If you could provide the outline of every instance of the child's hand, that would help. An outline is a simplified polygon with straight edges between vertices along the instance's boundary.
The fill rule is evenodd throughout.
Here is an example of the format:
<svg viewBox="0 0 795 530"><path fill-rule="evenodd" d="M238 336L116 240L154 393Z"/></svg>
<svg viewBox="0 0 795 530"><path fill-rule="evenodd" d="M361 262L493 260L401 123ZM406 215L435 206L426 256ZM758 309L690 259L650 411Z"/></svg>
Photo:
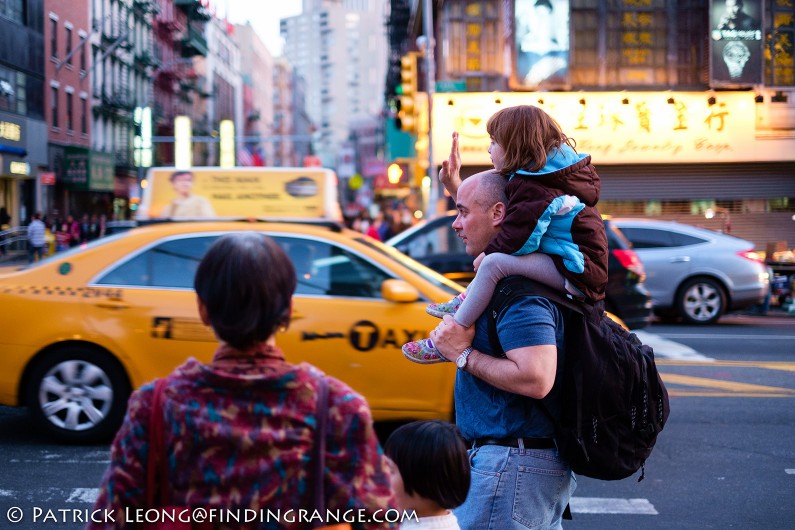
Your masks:
<svg viewBox="0 0 795 530"><path fill-rule="evenodd" d="M476 271L477 271L481 263L485 257L485 253L481 252L476 258L473 263L474 269Z"/></svg>
<svg viewBox="0 0 795 530"><path fill-rule="evenodd" d="M439 172L439 179L441 183L450 194L455 201L457 190L461 183L460 172L461 164L461 160L458 143L458 132L453 132L450 157L442 162L442 166Z"/></svg>

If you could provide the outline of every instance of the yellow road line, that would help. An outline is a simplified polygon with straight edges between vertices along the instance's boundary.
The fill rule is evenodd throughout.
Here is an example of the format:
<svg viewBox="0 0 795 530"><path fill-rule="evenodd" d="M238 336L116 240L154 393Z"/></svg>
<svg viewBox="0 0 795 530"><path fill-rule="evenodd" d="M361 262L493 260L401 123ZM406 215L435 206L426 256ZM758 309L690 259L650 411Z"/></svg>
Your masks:
<svg viewBox="0 0 795 530"><path fill-rule="evenodd" d="M714 392L679 389L669 389L668 390L669 397L743 397L766 398L788 398L795 397L795 394L777 394L730 392Z"/></svg>
<svg viewBox="0 0 795 530"><path fill-rule="evenodd" d="M776 396L780 397L795 396L795 389L768 386L715 379L690 376L679 374L662 373L661 376L666 384L676 384L694 387L720 389L731 393L726 395L739 396L761 396L771 397ZM693 391L669 388L669 395L672 391L684 393L673 395L694 395Z"/></svg>
<svg viewBox="0 0 795 530"><path fill-rule="evenodd" d="M680 361L674 360L656 359L657 366L686 366L725 367L733 367L760 368L795 372L795 362L778 362L756 361Z"/></svg>

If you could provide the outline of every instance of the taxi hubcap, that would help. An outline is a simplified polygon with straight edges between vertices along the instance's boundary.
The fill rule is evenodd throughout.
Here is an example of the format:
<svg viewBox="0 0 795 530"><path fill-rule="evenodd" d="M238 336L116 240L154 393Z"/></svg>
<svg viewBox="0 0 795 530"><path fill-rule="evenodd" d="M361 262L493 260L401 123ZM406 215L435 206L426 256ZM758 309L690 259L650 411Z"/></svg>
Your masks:
<svg viewBox="0 0 795 530"><path fill-rule="evenodd" d="M101 368L89 362L77 360L71 360L59 363L47 372L43 378L39 390L39 404L46 418L57 427L76 431L89 429L95 426L107 416L112 406L113 392L109 377Z"/></svg>

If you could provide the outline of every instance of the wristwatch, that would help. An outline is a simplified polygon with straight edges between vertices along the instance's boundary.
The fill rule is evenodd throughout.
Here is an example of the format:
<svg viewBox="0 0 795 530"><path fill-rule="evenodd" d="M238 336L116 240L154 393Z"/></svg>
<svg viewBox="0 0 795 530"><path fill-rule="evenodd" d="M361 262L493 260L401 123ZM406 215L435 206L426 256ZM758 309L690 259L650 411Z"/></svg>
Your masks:
<svg viewBox="0 0 795 530"><path fill-rule="evenodd" d="M456 358L455 362L458 369L464 369L467 363L468 357L472 352L473 350L472 346L469 346L462 351L460 355Z"/></svg>

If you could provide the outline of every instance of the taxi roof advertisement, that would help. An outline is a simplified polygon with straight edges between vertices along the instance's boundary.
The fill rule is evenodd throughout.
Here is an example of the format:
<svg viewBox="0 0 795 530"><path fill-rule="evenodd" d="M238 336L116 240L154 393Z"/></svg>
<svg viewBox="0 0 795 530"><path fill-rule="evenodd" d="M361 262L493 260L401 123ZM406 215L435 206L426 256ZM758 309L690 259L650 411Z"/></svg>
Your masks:
<svg viewBox="0 0 795 530"><path fill-rule="evenodd" d="M174 219L179 220L256 218L301 220L313 219L342 220L337 198L336 176L333 171L321 168L277 168L251 167L241 168L196 167L179 171L171 166L149 169L141 205L137 214L137 219Z"/></svg>

